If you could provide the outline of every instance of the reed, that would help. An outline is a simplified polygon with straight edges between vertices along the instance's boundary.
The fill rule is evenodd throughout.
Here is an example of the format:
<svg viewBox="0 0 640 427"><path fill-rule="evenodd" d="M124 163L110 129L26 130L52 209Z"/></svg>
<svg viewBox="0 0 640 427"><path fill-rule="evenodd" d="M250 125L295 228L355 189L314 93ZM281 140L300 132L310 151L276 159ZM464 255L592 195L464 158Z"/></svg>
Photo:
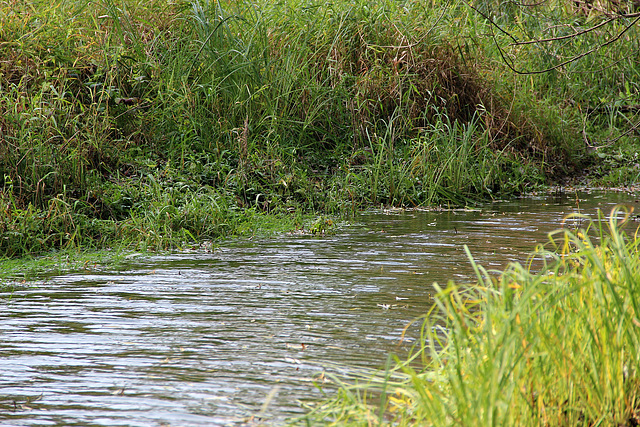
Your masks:
<svg viewBox="0 0 640 427"><path fill-rule="evenodd" d="M386 370L339 382L340 389L334 396L314 407L303 423L321 420L328 425L634 425L638 422L640 358L635 350L639 343L638 321L640 270L639 242L634 224L629 224L631 212L615 207L607 222L602 218L589 222L586 228L572 231L564 229L551 234L549 245L537 248L530 259L543 267L534 273L528 266L513 263L502 272L487 271L469 258L477 274L477 285L461 286L451 282L443 287L437 286L435 305L424 321L420 343L405 360L398 359Z"/></svg>
<svg viewBox="0 0 640 427"><path fill-rule="evenodd" d="M231 222L238 210L247 209L266 214L289 211L342 215L370 205L468 204L475 201L514 194L581 170L588 159L581 132L592 138L629 132L629 117L616 110L610 120L585 123L578 107L598 96L582 67L570 78L559 73L524 79L506 73L493 39L483 36L491 29L480 14L459 2L425 5L419 1L257 2L200 0L173 2L122 0L37 2L7 2L0 4L0 53L3 59L0 80L0 185L5 203L0 211L0 233L6 233L5 257L66 245L67 225L46 227L40 238L13 222L20 210L23 222L37 224L57 199L66 201L65 211L74 227L71 242L98 246L137 239L137 227L127 227L156 209L146 189L158 185L158 194L171 193L185 205L169 204L179 211L192 209L191 201L205 193ZM619 85L616 74L635 73L634 39L624 40L606 79L595 84L610 99L623 87L629 104L638 96L636 84ZM157 214L155 236L170 236L161 247L174 247L176 235L188 239L216 234L195 219L208 216L207 206L203 205L174 231ZM541 34L545 28L534 22L538 15L517 9L497 15L504 28L524 34ZM628 133L603 154L599 175L620 166L615 149L632 150ZM521 49L518 66L544 66L533 50ZM573 18L555 5L543 22L551 23ZM610 183L637 176L624 155L625 174L609 176ZM589 89L579 94L574 75ZM586 44L594 44L602 33L590 34ZM174 190L178 182L187 194L179 198ZM221 237L235 228L215 227ZM495 41L504 45L508 41L499 35Z"/></svg>

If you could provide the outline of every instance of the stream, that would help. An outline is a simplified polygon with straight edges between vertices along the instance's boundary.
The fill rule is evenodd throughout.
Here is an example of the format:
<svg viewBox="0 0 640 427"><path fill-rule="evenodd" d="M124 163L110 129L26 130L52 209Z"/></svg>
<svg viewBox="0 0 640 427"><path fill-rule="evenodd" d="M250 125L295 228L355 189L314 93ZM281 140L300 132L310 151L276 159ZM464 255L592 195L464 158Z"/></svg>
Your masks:
<svg viewBox="0 0 640 427"><path fill-rule="evenodd" d="M478 210L430 211L369 211L358 214L354 221L325 236L283 234L275 237L223 241L215 250L130 258L123 263L60 275L42 277L25 287L2 293L0 320L0 426L147 426L282 425L286 419L305 413L300 403L320 399L323 395L314 383L322 384L322 373L351 368L376 368L384 365L390 352L403 356L416 340L419 323L399 342L405 325L431 308L434 282L444 284L451 279L461 283L473 281L473 273L463 247L467 245L478 263L489 269L502 269L511 261L524 262L537 243L547 242L547 233L560 228L566 215L577 211L594 217L598 208L608 214L614 204L639 205L631 194L609 192L569 193L536 196L489 204Z"/></svg>

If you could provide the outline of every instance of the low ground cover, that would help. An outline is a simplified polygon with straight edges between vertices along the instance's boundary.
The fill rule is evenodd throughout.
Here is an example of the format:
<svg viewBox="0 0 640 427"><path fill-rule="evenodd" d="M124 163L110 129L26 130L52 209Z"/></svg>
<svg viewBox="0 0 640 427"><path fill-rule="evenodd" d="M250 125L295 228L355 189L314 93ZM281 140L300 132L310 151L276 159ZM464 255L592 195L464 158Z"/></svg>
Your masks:
<svg viewBox="0 0 640 427"><path fill-rule="evenodd" d="M314 407L302 424L347 425L515 425L519 426L562 425L636 426L640 420L640 358L637 351L640 337L639 304L640 262L637 224L628 224L624 232L620 226L631 218L626 212L614 210L607 224L592 222L586 229L551 233L549 245L539 247L533 256L546 264L541 271L532 272L525 266L514 263L501 272L489 272L474 263L478 279L476 286L450 284L437 288L436 305L426 317L420 342L406 360L395 359L388 370L364 375L360 378L337 379L340 391Z"/></svg>

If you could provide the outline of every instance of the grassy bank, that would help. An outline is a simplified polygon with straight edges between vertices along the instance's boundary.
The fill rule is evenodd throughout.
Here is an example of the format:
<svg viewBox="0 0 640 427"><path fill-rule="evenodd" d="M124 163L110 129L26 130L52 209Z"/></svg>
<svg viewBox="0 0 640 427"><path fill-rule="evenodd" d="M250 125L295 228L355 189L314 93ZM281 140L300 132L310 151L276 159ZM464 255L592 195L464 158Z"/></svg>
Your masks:
<svg viewBox="0 0 640 427"><path fill-rule="evenodd" d="M347 214L368 205L465 205L474 201L513 194L575 174L589 164L605 183L620 184L635 179L632 117L618 107L637 99L637 27L631 28L613 50L541 76L520 76L509 71L497 46L508 47L508 39L481 14L464 3L365 1L312 2L150 1L8 1L0 4L0 256L11 257L59 248L120 246L164 249L235 234L253 233L268 216L295 226L304 214ZM500 12L493 18L511 31L544 36L554 23L568 19L574 28L602 19L607 15L569 12L569 5L559 2L550 8L505 9L500 3L475 5ZM541 68L554 58L527 47L508 52L519 67ZM572 44L560 39L549 48L557 54L590 47L612 27L608 26ZM591 156L582 134L593 141L622 137ZM612 106L588 111L585 105ZM622 29L626 20L612 22Z"/></svg>
<svg viewBox="0 0 640 427"><path fill-rule="evenodd" d="M479 284L470 287L451 284L438 289L435 307L426 318L420 343L407 360L397 360L391 369L343 382L337 395L316 406L304 422L314 425L427 425L574 426L578 425L635 426L640 420L640 358L637 351L640 338L640 260L636 224L631 224L629 235L620 230L619 220L629 219L621 211L614 211L608 225L591 224L589 229L576 232L564 231L552 233L550 247L538 249L534 257L547 263L541 272L532 273L524 265L512 264L504 271L490 273L475 264Z"/></svg>

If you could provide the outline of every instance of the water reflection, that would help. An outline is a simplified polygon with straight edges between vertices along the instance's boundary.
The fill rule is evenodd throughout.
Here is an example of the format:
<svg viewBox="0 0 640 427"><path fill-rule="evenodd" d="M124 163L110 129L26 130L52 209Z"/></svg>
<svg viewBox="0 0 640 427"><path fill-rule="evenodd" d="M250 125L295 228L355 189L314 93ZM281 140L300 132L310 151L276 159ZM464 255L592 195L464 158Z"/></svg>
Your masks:
<svg viewBox="0 0 640 427"><path fill-rule="evenodd" d="M501 268L510 260L524 261L536 242L545 241L546 233L561 226L564 215L578 210L593 214L598 207L607 211L616 203L637 204L625 194L596 194L580 196L546 196L490 205L479 211L418 212L364 212L357 222L326 238L286 235L271 239L229 242L213 253L177 254L130 262L123 271L106 270L53 277L37 286L5 295L0 327L2 354L0 361L0 418L17 425L129 425L213 425L240 424L259 413L269 393L276 395L262 416L275 424L300 411L298 400L321 397L311 380L326 360L353 366L381 366L388 352L405 352L415 331L399 346L399 338L407 322L429 310L433 281L470 280L471 272L462 246L467 244L478 261L489 268Z"/></svg>

